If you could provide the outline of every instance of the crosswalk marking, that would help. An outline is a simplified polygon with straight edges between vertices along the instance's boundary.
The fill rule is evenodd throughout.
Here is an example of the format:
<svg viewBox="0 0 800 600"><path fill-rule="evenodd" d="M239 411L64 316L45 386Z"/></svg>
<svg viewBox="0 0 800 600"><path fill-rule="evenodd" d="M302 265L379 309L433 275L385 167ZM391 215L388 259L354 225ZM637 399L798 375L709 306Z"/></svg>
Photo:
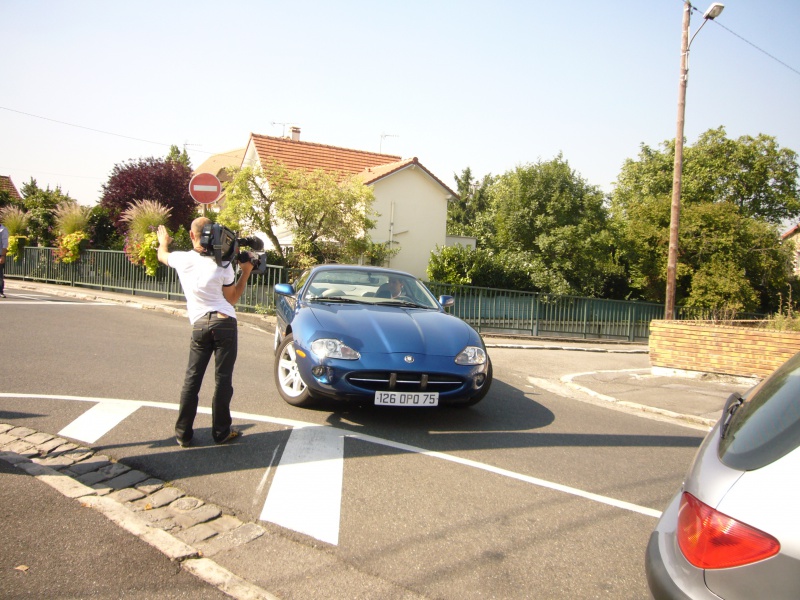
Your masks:
<svg viewBox="0 0 800 600"><path fill-rule="evenodd" d="M260 518L334 545L338 544L342 489L343 467L344 431L326 426L305 426L293 429L276 471Z"/></svg>
<svg viewBox="0 0 800 600"><path fill-rule="evenodd" d="M646 516L656 518L661 517L661 511L461 457L351 431L290 419L236 411L232 411L232 418L247 421L269 423L293 428L262 511L261 518L332 544L338 544L343 474L343 441L346 437L440 460L472 468ZM23 398L94 402L98 404L62 431L60 435L82 439L64 432L95 409L99 412L107 410L113 405L129 405L126 417L140 407L147 407L176 411L179 405L171 403L77 396L0 392L0 398ZM268 477L271 462L257 490L259 496ZM197 413L211 415L211 408L200 406ZM110 405L106 409L97 408L103 404Z"/></svg>
<svg viewBox="0 0 800 600"><path fill-rule="evenodd" d="M64 436L88 443L94 443L139 408L140 404L128 401L104 401L96 404L60 431L58 435Z"/></svg>

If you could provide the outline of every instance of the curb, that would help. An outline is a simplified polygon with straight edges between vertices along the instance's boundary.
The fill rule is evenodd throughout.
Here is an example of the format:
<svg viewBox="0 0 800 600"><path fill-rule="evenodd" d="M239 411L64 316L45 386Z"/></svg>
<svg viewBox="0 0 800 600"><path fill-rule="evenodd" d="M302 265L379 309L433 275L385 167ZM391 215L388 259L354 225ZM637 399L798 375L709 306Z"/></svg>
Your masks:
<svg viewBox="0 0 800 600"><path fill-rule="evenodd" d="M660 416L670 420L700 426L709 430L713 428L717 421L703 417L695 416L632 402L618 400L617 398L605 395L594 391L572 381L572 378L587 374L585 373L577 373L561 376L561 381L568 387L602 401L606 402L638 412L642 412Z"/></svg>
<svg viewBox="0 0 800 600"><path fill-rule="evenodd" d="M237 600L279 600L276 596L234 574L203 555L219 552L248 543L266 532L255 523L244 523L197 499L188 497L180 490L104 456L95 454L90 448L80 447L62 438L28 428L0 423L0 459L33 476L68 498L78 500L83 506L93 508L110 520L155 548L188 572ZM195 546L169 533L166 529L177 529L190 539L194 536L200 541ZM195 528L205 527L204 533L190 532ZM147 519L137 513L150 515L152 519Z"/></svg>

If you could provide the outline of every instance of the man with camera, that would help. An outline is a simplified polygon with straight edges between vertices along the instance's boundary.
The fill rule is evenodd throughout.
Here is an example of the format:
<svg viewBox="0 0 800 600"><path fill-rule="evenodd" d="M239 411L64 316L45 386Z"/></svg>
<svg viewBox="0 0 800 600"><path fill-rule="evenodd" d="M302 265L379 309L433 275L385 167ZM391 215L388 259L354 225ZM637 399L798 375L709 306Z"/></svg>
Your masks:
<svg viewBox="0 0 800 600"><path fill-rule="evenodd" d="M180 406L175 428L176 439L181 448L191 445L194 432L193 427L199 400L199 393L204 375L212 354L215 358L215 388L212 401L212 436L215 443L223 444L239 437L242 433L231 426L230 404L233 394L232 377L238 349L238 331L234 306L244 292L253 264L249 261L240 262L241 275L237 281L231 259L225 264L220 264L212 254L208 242L205 246L202 240L208 240L213 225L209 218L199 217L192 222L190 232L194 250L169 252L168 247L172 240L165 226L158 226L158 261L176 269L187 301L187 311L192 327L192 332L188 365L180 398Z"/></svg>

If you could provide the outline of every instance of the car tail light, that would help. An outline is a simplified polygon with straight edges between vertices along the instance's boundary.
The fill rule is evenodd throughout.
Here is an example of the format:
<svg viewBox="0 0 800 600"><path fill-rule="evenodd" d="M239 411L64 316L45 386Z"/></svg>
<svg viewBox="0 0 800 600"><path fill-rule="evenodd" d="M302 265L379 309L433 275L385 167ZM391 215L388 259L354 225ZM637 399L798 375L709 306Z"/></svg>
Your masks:
<svg viewBox="0 0 800 600"><path fill-rule="evenodd" d="M735 567L766 559L778 553L780 549L780 543L772 536L719 512L700 501L691 494L683 492L678 519L678 541L681 551L689 562L696 567L706 569L717 569Z"/></svg>

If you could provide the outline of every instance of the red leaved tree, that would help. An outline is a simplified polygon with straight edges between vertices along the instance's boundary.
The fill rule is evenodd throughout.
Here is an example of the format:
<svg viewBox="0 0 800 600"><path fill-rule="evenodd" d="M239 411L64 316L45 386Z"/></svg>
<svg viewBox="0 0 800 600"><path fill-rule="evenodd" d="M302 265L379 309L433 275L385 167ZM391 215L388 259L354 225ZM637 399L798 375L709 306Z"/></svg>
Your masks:
<svg viewBox="0 0 800 600"><path fill-rule="evenodd" d="M190 166L179 161L150 157L115 165L107 183L103 185L103 192L99 205L108 209L110 217L119 233L124 236L128 224L121 220L122 213L136 201L147 200L155 201L166 207L171 209L168 225L169 230L176 231L181 224L188 230L191 222L197 212L197 204L189 195L189 184L192 174Z"/></svg>

